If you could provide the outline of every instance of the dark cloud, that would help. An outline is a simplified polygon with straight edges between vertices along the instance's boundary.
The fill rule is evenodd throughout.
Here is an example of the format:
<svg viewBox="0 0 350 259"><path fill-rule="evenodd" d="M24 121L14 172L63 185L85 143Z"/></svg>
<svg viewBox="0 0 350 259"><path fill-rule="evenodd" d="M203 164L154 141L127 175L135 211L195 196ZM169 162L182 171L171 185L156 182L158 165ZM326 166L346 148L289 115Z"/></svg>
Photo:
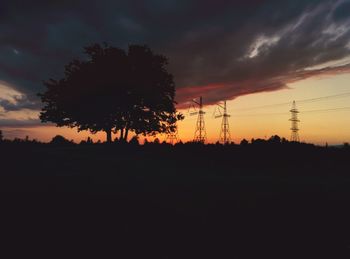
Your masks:
<svg viewBox="0 0 350 259"><path fill-rule="evenodd" d="M90 43L106 41L116 46L125 47L130 43L144 43L169 57L170 61L169 69L174 73L178 89L178 100L180 104L191 98L202 94L210 104L223 99L231 99L243 94L275 90L287 87L288 83L317 75L348 72L348 67L338 68L327 68L311 71L306 68L346 57L350 54L350 33L349 0L285 0L250 0L240 1L219 0L215 1L203 0L161 0L143 1L139 0L119 1L61 1L33 1L3 0L0 5L0 80L7 82L27 95L27 99L17 102L18 109L39 107L39 101L35 94L43 90L42 80L63 75L63 66L73 58L81 56L82 47ZM3 100L0 105L13 110L17 108Z"/></svg>
<svg viewBox="0 0 350 259"><path fill-rule="evenodd" d="M38 103L34 101L30 101L26 96L14 96L13 98L14 100L0 99L0 107L2 107L6 112L11 111L20 111L23 109L39 110L38 109Z"/></svg>
<svg viewBox="0 0 350 259"><path fill-rule="evenodd" d="M14 119L4 119L0 118L0 127L3 128L16 128L37 127L42 126L42 124L39 119L28 119L24 120Z"/></svg>

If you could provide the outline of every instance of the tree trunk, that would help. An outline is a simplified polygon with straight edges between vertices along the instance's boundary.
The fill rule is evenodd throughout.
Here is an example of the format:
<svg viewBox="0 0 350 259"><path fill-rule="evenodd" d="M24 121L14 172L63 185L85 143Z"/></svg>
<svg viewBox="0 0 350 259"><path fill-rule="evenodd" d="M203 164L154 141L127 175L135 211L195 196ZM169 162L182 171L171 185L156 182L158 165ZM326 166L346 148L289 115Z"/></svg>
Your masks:
<svg viewBox="0 0 350 259"><path fill-rule="evenodd" d="M120 136L119 140L122 141L124 138L124 128L121 128L120 132Z"/></svg>
<svg viewBox="0 0 350 259"><path fill-rule="evenodd" d="M128 142L127 141L128 137L129 128L126 128L125 132L124 141Z"/></svg>
<svg viewBox="0 0 350 259"><path fill-rule="evenodd" d="M112 133L111 129L106 129L108 130L105 130L107 137L107 143L112 143Z"/></svg>

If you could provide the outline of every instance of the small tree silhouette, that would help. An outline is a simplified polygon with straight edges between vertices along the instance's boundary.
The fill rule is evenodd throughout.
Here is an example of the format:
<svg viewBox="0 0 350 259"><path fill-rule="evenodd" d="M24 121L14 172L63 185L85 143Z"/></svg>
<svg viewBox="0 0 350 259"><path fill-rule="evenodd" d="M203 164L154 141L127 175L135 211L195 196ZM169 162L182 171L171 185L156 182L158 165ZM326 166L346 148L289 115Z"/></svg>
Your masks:
<svg viewBox="0 0 350 259"><path fill-rule="evenodd" d="M69 145L73 144L73 142L60 135L56 135L55 138L54 136L50 142L50 144L61 145Z"/></svg>
<svg viewBox="0 0 350 259"><path fill-rule="evenodd" d="M129 131L133 131L137 134L150 135L173 132L176 130L176 121L183 119L183 115L176 112L175 104L175 86L172 75L166 71L167 58L161 55L154 54L148 46L130 45L127 52L119 48L111 47L106 44L102 46L96 44L85 48L85 52L88 56L88 60L74 60L65 67L65 77L58 80L51 79L43 83L47 88L46 92L39 94L44 105L40 117L42 122L54 122L58 126L77 127L78 131L89 130L93 133L100 131L105 131L107 136L107 142L112 142L112 132L120 131L120 140L127 140Z"/></svg>
<svg viewBox="0 0 350 259"><path fill-rule="evenodd" d="M4 141L3 140L3 134L1 129L0 131L0 142Z"/></svg>
<svg viewBox="0 0 350 259"><path fill-rule="evenodd" d="M273 135L275 136L271 136L268 141L269 143L276 144L280 144L281 142L281 138L277 135Z"/></svg>
<svg viewBox="0 0 350 259"><path fill-rule="evenodd" d="M87 140L86 141L87 144L93 144L93 140L88 136Z"/></svg>
<svg viewBox="0 0 350 259"><path fill-rule="evenodd" d="M93 140L88 136L86 140L83 140L79 143L82 145L90 145L94 144Z"/></svg>
<svg viewBox="0 0 350 259"><path fill-rule="evenodd" d="M139 145L139 140L137 136L133 136L135 137L132 137L129 143L134 145L137 146Z"/></svg>
<svg viewBox="0 0 350 259"><path fill-rule="evenodd" d="M241 146L246 146L250 143L245 139L243 139L240 143Z"/></svg>

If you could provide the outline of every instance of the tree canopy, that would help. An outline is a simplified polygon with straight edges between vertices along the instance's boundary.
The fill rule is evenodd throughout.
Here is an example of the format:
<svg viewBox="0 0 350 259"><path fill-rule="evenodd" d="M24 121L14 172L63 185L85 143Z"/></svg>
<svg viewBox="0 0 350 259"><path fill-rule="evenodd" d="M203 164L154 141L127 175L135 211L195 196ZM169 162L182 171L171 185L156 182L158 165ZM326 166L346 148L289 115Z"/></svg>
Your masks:
<svg viewBox="0 0 350 259"><path fill-rule="evenodd" d="M120 139L127 140L128 132L132 130L135 134L152 135L176 131L176 121L183 119L183 115L177 112L175 106L175 86L172 74L168 72L166 68L168 61L165 56L156 54L148 47L143 45L130 45L127 51L106 45L95 44L84 48L88 59L76 59L65 66L64 78L58 79L51 79L43 82L47 89L44 93L39 94L44 105L40 116L41 122L52 122L59 126L77 127L78 131L89 130L93 133L104 130L107 134L107 141L111 142L111 133L120 131Z"/></svg>

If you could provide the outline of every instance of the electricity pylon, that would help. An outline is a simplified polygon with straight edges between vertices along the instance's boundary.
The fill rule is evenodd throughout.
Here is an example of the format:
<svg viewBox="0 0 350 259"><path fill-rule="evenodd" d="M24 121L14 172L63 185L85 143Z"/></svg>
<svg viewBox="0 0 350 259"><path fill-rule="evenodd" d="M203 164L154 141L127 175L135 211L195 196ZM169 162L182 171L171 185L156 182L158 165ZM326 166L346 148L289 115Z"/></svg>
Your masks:
<svg viewBox="0 0 350 259"><path fill-rule="evenodd" d="M194 142L204 143L206 140L206 132L205 127L204 116L205 112L203 110L203 102L202 97L199 97L199 102L194 99L192 101L189 109L190 115L191 116L199 114L198 115L197 121L196 123L196 127L194 135ZM195 110L192 113L191 111L190 113L191 109ZM199 109L197 113L197 108Z"/></svg>
<svg viewBox="0 0 350 259"><path fill-rule="evenodd" d="M228 118L231 116L228 114L227 113L227 108L226 101L224 101L223 104L217 104L217 107L214 112L214 117L217 118L221 118L222 116L222 120L220 134L219 142L226 144L230 142L231 140L230 132L229 127L229 122Z"/></svg>
<svg viewBox="0 0 350 259"><path fill-rule="evenodd" d="M296 102L294 101L293 100L292 109L290 110L291 114L291 119L288 121L291 121L291 138L290 140L294 142L299 142L300 140L298 131L299 131L298 123L301 121L298 118L298 114L299 112L296 106Z"/></svg>
<svg viewBox="0 0 350 259"><path fill-rule="evenodd" d="M176 127L175 132L171 132L167 134L166 141L168 143L172 145L176 144L177 142L178 144L178 131Z"/></svg>

